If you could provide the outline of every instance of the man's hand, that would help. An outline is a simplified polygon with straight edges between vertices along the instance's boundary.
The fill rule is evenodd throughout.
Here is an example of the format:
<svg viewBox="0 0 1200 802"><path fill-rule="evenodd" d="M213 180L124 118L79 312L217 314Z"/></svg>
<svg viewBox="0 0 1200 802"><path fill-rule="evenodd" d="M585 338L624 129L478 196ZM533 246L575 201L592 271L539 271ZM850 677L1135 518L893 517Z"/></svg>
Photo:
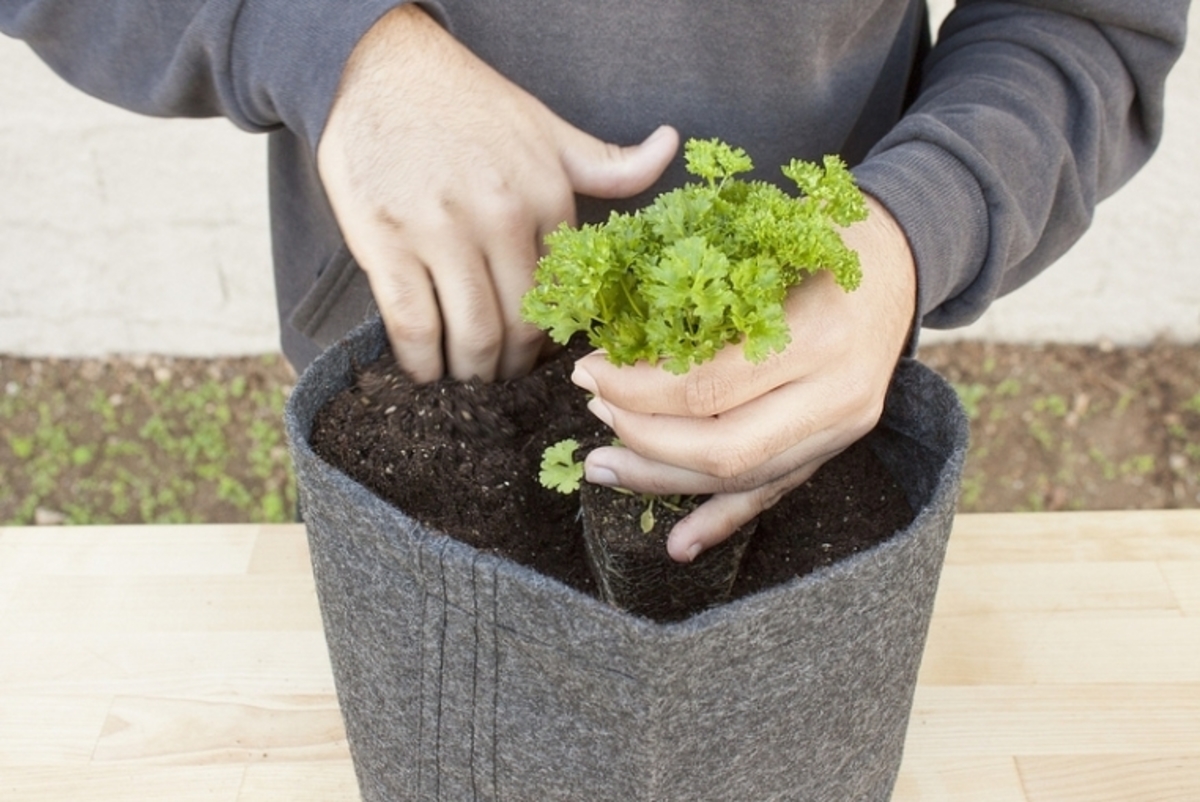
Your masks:
<svg viewBox="0 0 1200 802"><path fill-rule="evenodd" d="M678 134L662 127L639 146L621 148L598 140L574 128L472 54L414 4L389 12L363 37L350 57L318 151L318 170L349 249L367 275L397 359L417 382L432 381L447 372L457 378L509 378L531 370L544 342L542 333L519 318L520 299L532 284L532 272L546 235L564 221L574 224L574 193L614 199L634 195L654 183L678 150Z"/></svg>
<svg viewBox="0 0 1200 802"><path fill-rule="evenodd" d="M868 197L869 218L843 231L846 244L860 254L864 276L859 290L846 294L824 271L791 290L786 309L792 336L791 346L758 365L747 362L738 346L725 348L715 358L680 377L646 364L617 368L596 352L578 361L573 381L595 395L588 408L616 432L626 448L599 448L590 453L585 464L587 481L653 493L713 494L711 498L673 528L667 550L676 561L690 561L704 549L715 545L812 475L824 463L871 430L880 417L887 388L914 319L916 271L905 236L887 210Z"/></svg>

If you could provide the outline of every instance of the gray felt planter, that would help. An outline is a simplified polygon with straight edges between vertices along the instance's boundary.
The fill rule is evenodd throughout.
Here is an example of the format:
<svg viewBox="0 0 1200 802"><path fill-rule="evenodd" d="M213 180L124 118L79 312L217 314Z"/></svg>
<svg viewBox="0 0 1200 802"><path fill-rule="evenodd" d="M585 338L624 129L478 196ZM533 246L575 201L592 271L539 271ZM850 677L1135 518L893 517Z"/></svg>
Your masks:
<svg viewBox="0 0 1200 802"><path fill-rule="evenodd" d="M423 526L318 459L306 443L315 412L351 380L351 358L364 364L380 352L385 334L376 321L321 356L302 377L288 404L287 419L331 658L354 763L365 802L508 800L514 802L676 800L886 802L892 793L965 453L968 426L950 386L913 361L902 364L872 445L920 512L911 526L880 546L807 577L708 611L678 624L655 624L619 611L514 563L485 554Z"/></svg>

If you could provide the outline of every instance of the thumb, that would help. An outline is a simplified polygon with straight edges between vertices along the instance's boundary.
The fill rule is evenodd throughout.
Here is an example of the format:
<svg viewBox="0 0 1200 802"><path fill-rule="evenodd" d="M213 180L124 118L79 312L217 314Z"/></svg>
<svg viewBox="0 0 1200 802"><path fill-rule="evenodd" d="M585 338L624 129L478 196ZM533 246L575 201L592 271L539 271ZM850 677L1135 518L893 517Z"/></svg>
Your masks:
<svg viewBox="0 0 1200 802"><path fill-rule="evenodd" d="M679 135L672 126L662 125L639 145L623 147L603 142L580 132L579 137L565 146L560 153L561 162L574 190L580 194L601 198L622 198L634 195L648 188L660 177L679 149Z"/></svg>

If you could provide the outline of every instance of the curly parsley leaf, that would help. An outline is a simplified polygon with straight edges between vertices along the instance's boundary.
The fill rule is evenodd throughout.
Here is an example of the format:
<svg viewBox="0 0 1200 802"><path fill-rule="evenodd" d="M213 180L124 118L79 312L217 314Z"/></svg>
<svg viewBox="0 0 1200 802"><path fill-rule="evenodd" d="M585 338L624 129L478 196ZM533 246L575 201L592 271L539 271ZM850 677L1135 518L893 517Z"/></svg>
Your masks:
<svg viewBox="0 0 1200 802"><path fill-rule="evenodd" d="M584 475L584 462L574 460L574 455L579 446L578 442L573 439L564 439L546 448L544 452L540 468L539 480L543 486L567 495L578 490Z"/></svg>
<svg viewBox="0 0 1200 802"><path fill-rule="evenodd" d="M633 214L613 213L605 223L571 228L563 224L546 238L548 253L538 262L534 288L523 298L522 315L562 344L581 331L617 365L648 361L679 374L711 358L725 345L741 342L747 358L757 363L788 346L790 335L783 309L788 290L810 274L826 269L844 290L854 290L862 279L858 256L843 243L838 229L866 217L865 201L845 163L835 156L826 156L821 165L795 160L781 169L801 193L794 198L773 184L736 178L754 168L746 152L714 139L687 141L684 154L688 170L702 180L659 195L650 205Z"/></svg>

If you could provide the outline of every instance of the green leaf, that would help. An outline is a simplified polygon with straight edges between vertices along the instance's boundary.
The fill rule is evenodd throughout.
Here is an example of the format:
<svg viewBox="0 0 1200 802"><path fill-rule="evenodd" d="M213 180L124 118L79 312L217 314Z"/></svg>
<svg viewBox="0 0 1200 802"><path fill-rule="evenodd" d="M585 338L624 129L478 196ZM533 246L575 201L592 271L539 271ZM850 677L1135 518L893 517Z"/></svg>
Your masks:
<svg viewBox="0 0 1200 802"><path fill-rule="evenodd" d="M9 439L9 445L14 455L19 459L24 460L29 459L33 455L35 444L35 439L30 436L11 436Z"/></svg>
<svg viewBox="0 0 1200 802"><path fill-rule="evenodd" d="M565 439L547 447L543 453L539 480L543 486L567 495L578 490L584 474L584 463L574 460L574 453L580 446L574 439Z"/></svg>
<svg viewBox="0 0 1200 802"><path fill-rule="evenodd" d="M708 179L710 183L742 173L749 172L753 169L753 162L743 149L732 147L718 139L704 140L691 139L685 144L684 153L687 170L694 175Z"/></svg>
<svg viewBox="0 0 1200 802"><path fill-rule="evenodd" d="M647 501L647 505L640 517L640 526L641 530L644 534L648 534L653 530L655 523L655 517L653 513L653 500L652 498Z"/></svg>

